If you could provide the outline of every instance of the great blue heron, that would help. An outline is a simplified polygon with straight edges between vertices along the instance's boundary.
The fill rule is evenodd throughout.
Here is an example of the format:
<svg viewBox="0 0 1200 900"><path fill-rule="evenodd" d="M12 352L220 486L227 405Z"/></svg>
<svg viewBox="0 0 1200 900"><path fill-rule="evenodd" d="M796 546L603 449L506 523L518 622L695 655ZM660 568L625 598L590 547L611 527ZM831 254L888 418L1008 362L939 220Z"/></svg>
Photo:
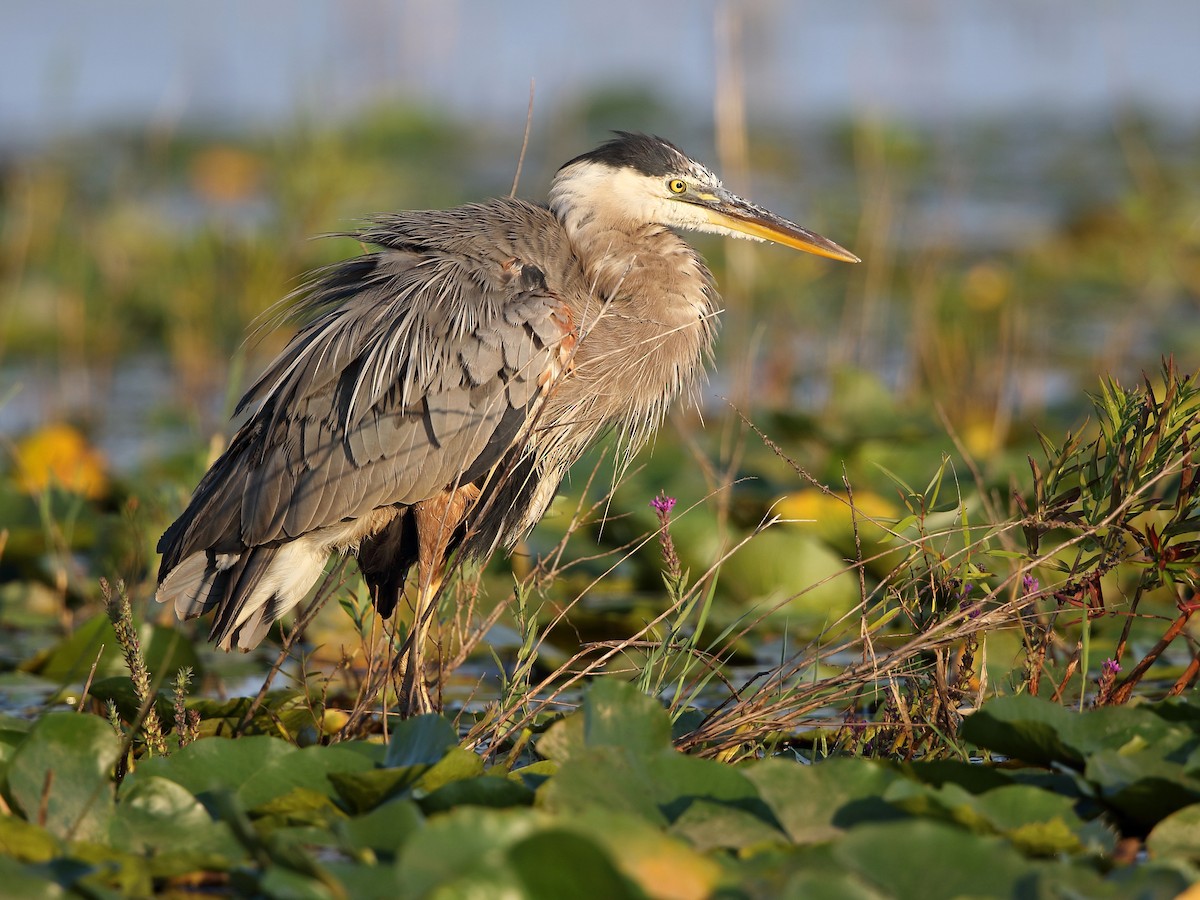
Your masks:
<svg viewBox="0 0 1200 900"><path fill-rule="evenodd" d="M676 396L694 390L713 341L719 307L712 277L698 253L671 230L676 228L770 241L841 261L859 261L841 246L729 193L712 172L661 138L618 131L616 138L560 167L546 206L505 198L450 209L381 214L352 236L378 249L323 270L301 294L295 308L305 324L243 397L236 412L252 412L199 484L186 510L161 538L158 596L185 619L215 611L210 638L222 648L250 649L312 589L332 552L354 554L378 613L388 617L399 602L411 566L417 566L413 624L405 653L402 698L410 712L431 709L423 658L435 600L451 556L484 558L500 546L511 548L543 515L566 471L600 434L616 429L631 453L653 433Z"/></svg>

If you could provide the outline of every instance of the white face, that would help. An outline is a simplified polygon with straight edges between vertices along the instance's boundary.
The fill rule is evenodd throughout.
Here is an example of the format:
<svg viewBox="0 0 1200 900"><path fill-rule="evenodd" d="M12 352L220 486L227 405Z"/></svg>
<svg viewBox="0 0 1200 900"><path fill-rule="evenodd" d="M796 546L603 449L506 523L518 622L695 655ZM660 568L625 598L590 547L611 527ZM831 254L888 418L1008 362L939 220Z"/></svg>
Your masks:
<svg viewBox="0 0 1200 900"><path fill-rule="evenodd" d="M602 163L582 162L561 170L550 191L550 206L563 221L568 223L586 210L589 217L598 217L627 226L654 224L687 230L710 232L740 237L747 235L716 223L704 206L681 198L717 200L717 192L723 192L721 181L710 171L694 163L680 167L683 171L661 176L649 176L628 168L613 168Z"/></svg>

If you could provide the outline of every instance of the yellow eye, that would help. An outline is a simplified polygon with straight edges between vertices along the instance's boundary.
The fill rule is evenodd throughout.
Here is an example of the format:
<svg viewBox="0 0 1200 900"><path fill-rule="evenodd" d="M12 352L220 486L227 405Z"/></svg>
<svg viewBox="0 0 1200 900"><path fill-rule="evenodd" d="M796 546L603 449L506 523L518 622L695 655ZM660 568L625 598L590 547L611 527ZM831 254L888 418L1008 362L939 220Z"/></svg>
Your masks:
<svg viewBox="0 0 1200 900"><path fill-rule="evenodd" d="M668 187L671 192L675 194L683 194L687 189L687 185L682 179L673 179L668 182Z"/></svg>

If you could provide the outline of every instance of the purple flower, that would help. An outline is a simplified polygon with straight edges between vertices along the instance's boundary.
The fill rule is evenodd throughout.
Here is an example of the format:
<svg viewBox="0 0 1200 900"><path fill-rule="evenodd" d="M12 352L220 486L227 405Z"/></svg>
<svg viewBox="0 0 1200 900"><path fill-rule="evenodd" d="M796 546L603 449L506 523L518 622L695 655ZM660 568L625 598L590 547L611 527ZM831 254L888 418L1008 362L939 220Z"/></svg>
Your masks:
<svg viewBox="0 0 1200 900"><path fill-rule="evenodd" d="M1108 677L1114 677L1121 669L1119 662L1113 658L1109 658L1104 660L1101 667L1102 675Z"/></svg>
<svg viewBox="0 0 1200 900"><path fill-rule="evenodd" d="M654 509L662 516L668 514L672 510L676 503L676 498L665 495L665 492L660 491L659 495L650 501L650 506Z"/></svg>
<svg viewBox="0 0 1200 900"><path fill-rule="evenodd" d="M1040 590L1040 584L1038 579L1027 572L1023 577L1022 581L1023 591L1024 595L1028 595L1033 594Z"/></svg>
<svg viewBox="0 0 1200 900"><path fill-rule="evenodd" d="M656 512L660 523L659 536L664 564L669 578L678 585L681 577L681 565L669 530L671 522L670 513L676 503L676 498L667 496L664 491L660 491L659 495L652 499L649 504Z"/></svg>

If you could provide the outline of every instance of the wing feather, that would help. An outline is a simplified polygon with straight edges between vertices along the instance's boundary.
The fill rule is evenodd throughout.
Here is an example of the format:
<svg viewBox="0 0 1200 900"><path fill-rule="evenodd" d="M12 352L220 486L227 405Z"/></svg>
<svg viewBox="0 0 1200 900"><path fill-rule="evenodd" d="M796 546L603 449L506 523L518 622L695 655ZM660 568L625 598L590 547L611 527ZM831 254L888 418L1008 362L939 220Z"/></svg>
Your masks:
<svg viewBox="0 0 1200 900"><path fill-rule="evenodd" d="M545 248L509 246L519 229L508 227L483 233L470 217L486 215L497 221L524 215L549 232L558 227L548 212L516 201L500 201L448 219L444 211L381 219L358 236L387 248L326 270L297 302L312 318L248 391L238 408L251 411L246 425L202 481L187 511L163 537L163 578L183 559L198 551L238 552L243 548L283 542L394 505L411 505L466 477L479 478L511 451L538 398L540 376L557 362L563 337L562 302L544 276L545 261L513 267L512 260Z"/></svg>

